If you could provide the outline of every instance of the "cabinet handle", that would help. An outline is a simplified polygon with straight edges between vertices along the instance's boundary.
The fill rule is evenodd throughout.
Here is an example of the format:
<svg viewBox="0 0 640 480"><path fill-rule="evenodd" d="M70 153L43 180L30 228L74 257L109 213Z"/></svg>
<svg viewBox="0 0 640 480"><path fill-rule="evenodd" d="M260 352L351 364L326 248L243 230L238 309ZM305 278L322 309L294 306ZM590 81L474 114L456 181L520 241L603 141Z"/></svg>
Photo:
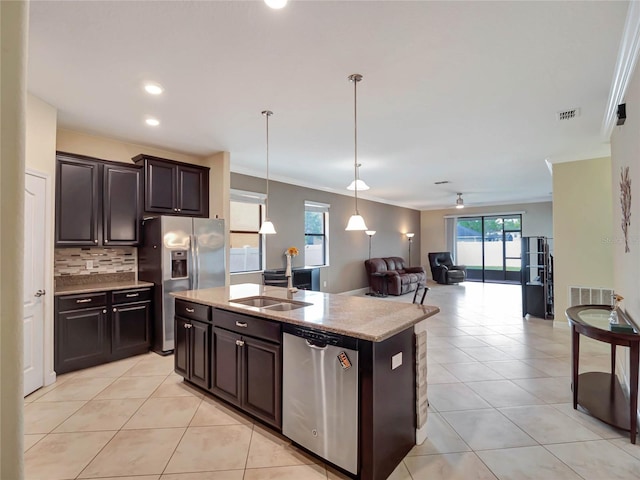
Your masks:
<svg viewBox="0 0 640 480"><path fill-rule="evenodd" d="M139 293L129 293L131 294L126 294L127 299L128 298L137 297L139 296Z"/></svg>
<svg viewBox="0 0 640 480"><path fill-rule="evenodd" d="M102 313L106 314L107 312L107 310L105 309L103 309Z"/></svg>
<svg viewBox="0 0 640 480"><path fill-rule="evenodd" d="M174 208L174 211L176 212L179 210L176 208Z"/></svg>
<svg viewBox="0 0 640 480"><path fill-rule="evenodd" d="M92 299L91 298L88 298L84 299L80 299L76 300L76 303L80 304L81 303L88 303L92 301Z"/></svg>
<svg viewBox="0 0 640 480"><path fill-rule="evenodd" d="M179 212L182 210L179 208L176 210Z"/></svg>
<svg viewBox="0 0 640 480"><path fill-rule="evenodd" d="M104 243L108 243L108 239L107 241L105 238Z"/></svg>
<svg viewBox="0 0 640 480"><path fill-rule="evenodd" d="M241 340L236 340L236 345L242 347L240 346L244 346L245 342Z"/></svg>
<svg viewBox="0 0 640 480"><path fill-rule="evenodd" d="M117 308L114 307L113 310L113 312L117 312Z"/></svg>
<svg viewBox="0 0 640 480"><path fill-rule="evenodd" d="M186 311L189 313L194 313L195 309L191 309L187 307L185 307Z"/></svg>
<svg viewBox="0 0 640 480"><path fill-rule="evenodd" d="M247 322L242 322L236 321L235 324L238 327L245 328L249 327L248 326Z"/></svg>
<svg viewBox="0 0 640 480"><path fill-rule="evenodd" d="M97 238L95 241L94 239L94 243L97 244L98 242Z"/></svg>
<svg viewBox="0 0 640 480"><path fill-rule="evenodd" d="M187 323L184 325L184 328L188 328L186 329L192 328L192 325Z"/></svg>

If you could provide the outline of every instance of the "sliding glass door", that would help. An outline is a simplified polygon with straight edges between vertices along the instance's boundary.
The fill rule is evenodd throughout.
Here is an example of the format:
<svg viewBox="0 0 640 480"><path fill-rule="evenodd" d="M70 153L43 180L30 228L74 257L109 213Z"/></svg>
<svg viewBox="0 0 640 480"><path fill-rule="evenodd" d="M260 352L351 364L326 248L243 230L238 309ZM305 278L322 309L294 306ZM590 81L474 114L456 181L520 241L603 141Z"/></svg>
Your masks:
<svg viewBox="0 0 640 480"><path fill-rule="evenodd" d="M456 228L456 263L467 266L467 279L473 281L508 283L520 283L521 247L521 214L504 216L486 216L458 218Z"/></svg>

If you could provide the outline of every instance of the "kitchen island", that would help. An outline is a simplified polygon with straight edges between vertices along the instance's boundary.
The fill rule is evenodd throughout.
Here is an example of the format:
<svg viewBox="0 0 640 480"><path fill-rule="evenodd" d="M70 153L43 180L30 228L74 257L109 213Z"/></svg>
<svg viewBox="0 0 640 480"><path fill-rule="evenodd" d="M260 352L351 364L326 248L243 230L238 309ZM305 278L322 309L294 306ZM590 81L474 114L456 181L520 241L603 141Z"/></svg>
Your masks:
<svg viewBox="0 0 640 480"><path fill-rule="evenodd" d="M251 284L174 293L176 308L175 328L176 348L175 353L176 371L188 381L232 404L288 436L292 441L352 475L364 479L385 480L416 442L422 442L426 415L426 338L423 321L439 311L437 307L393 302L369 298L304 291L292 293L284 288Z"/></svg>

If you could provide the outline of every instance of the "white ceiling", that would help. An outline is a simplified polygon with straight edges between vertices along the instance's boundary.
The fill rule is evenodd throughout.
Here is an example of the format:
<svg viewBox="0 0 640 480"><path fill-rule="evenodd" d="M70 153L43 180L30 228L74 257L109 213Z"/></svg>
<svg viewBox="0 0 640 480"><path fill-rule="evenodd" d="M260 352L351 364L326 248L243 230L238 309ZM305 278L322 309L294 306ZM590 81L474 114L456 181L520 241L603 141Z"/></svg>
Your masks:
<svg viewBox="0 0 640 480"><path fill-rule="evenodd" d="M610 144L600 133L629 2L544 2L310 1L292 0L284 10L271 10L261 1L104 1L32 1L30 9L29 55L29 91L57 108L61 127L198 155L230 151L232 171L265 176L265 121L260 112L267 108L275 111L270 120L270 178L342 193L353 178L353 87L346 76L358 72L365 77L358 87L358 146L361 176L372 188L363 197L418 209L450 208L461 191L468 206L551 200L551 177L544 160L555 162L607 156ZM165 94L151 98L141 88L146 79L163 84ZM558 123L556 112L579 107L580 117ZM154 129L142 123L146 115L156 116L163 123ZM442 179L452 183L433 185Z"/></svg>

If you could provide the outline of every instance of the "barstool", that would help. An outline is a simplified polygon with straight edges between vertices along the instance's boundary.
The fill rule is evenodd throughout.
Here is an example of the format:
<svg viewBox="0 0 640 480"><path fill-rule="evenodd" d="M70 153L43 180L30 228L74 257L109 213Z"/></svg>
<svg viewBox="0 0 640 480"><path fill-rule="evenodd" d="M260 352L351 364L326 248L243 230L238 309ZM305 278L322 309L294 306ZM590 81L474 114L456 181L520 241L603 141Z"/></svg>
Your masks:
<svg viewBox="0 0 640 480"><path fill-rule="evenodd" d="M425 299L427 293L429 289L426 285L426 282L419 282L415 291L412 303L416 304L416 301L418 294L420 290L423 290L423 292L420 303L422 305Z"/></svg>

